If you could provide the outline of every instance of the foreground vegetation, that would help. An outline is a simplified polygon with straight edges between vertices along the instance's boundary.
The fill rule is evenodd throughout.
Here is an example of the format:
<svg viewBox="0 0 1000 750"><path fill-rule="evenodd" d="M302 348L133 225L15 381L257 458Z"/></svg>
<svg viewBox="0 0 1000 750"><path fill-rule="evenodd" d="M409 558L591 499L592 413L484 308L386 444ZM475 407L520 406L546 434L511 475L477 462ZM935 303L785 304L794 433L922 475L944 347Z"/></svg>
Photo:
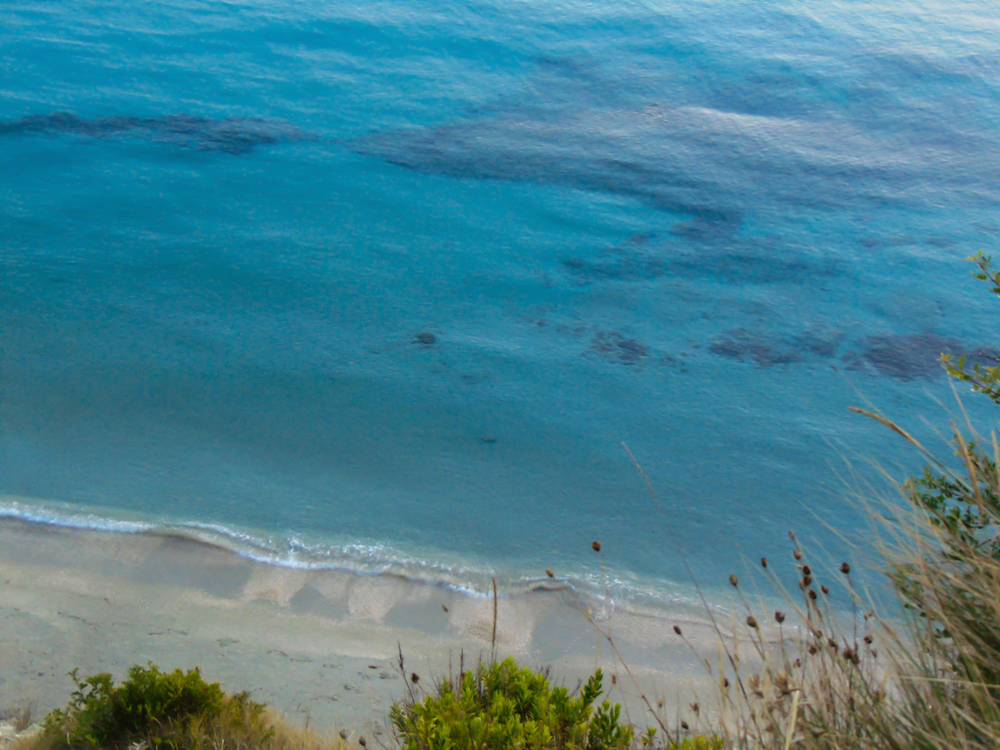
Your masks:
<svg viewBox="0 0 1000 750"><path fill-rule="evenodd" d="M816 565L790 534L798 590L785 592L769 561L761 559L761 574L788 604L782 611L764 612L745 598L738 577L729 578L745 609L744 631L727 639L717 627L720 658L704 662L718 689L717 695L703 698L710 711L693 702L682 716L670 720L644 696L653 728L637 728L620 720L620 707L603 700L603 676L599 670L576 692L551 684L547 673L528 670L511 660L483 662L418 692L418 676L407 676L401 653L398 665L408 694L389 711L395 745L405 750L623 750L634 747L685 750L759 749L764 750L895 750L984 749L1000 745L1000 441L964 435L953 426L954 466L937 459L902 428L882 416L858 409L919 450L929 463L924 473L898 485L909 504L880 526L879 552L903 611L888 617L872 608L855 589L850 564ZM125 682L115 685L107 673L79 679L69 705L48 715L37 733L20 741L14 750L113 749L234 750L316 750L344 747L343 739L326 740L289 726L245 694L227 695L195 671L163 673L151 665L131 669ZM1000 360L982 356L974 363L943 357L949 373L1000 405ZM839 621L829 604L832 587L846 591L855 609L847 621ZM1000 296L1000 276L980 254L977 276L991 283L993 293ZM592 620L617 654L613 638Z"/></svg>
<svg viewBox="0 0 1000 750"><path fill-rule="evenodd" d="M131 667L126 680L116 685L106 672L81 679L74 670L71 674L77 688L65 709L58 709L47 715L38 730L19 740L11 750L63 750L70 748L97 750L226 750L348 750L343 738L325 739L308 730L295 728L244 693L226 695L218 684L205 682L197 669L164 673L151 664Z"/></svg>

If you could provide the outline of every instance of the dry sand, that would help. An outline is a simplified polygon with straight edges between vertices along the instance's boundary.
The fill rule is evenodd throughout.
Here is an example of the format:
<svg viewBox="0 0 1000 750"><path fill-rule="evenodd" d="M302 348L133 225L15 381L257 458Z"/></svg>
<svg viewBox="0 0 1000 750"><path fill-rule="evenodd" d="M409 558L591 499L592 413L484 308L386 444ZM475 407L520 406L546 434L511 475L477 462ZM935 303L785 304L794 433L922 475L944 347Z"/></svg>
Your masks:
<svg viewBox="0 0 1000 750"><path fill-rule="evenodd" d="M456 666L463 650L467 664L490 652L493 602L469 598L442 587L415 583L388 576L361 576L329 570L297 570L255 562L229 551L181 536L84 531L0 519L0 712L34 701L40 714L66 703L73 686L66 672L76 667L85 675L107 670L119 679L131 664L152 661L163 669L200 667L204 677L231 691L244 690L294 719L326 731L343 728L360 733L383 731L389 705L404 694L404 683L395 663L401 647L408 671L420 674L422 686ZM551 666L555 680L573 686L598 664L619 678L610 699L623 703L633 722L649 722L627 676L566 591L541 591L498 602L497 656L511 655L531 666ZM713 694L702 664L661 619L638 615L616 615L611 623L620 649L642 687L669 707L688 704L696 692L704 699ZM678 612L676 620L702 653L715 659L715 636L697 614Z"/></svg>

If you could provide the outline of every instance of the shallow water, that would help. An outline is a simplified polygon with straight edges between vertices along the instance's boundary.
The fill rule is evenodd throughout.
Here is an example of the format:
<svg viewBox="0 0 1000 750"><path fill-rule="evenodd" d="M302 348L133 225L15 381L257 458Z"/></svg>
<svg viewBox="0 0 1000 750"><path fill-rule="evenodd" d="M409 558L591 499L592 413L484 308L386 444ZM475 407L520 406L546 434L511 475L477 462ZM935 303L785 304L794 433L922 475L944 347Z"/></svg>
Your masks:
<svg viewBox="0 0 1000 750"><path fill-rule="evenodd" d="M494 574L508 593L536 587L550 566L577 588L611 589L619 599L664 605L692 598L680 552L709 586L759 554L786 554L789 527L838 558L852 553L837 534L858 529L841 459L879 462L902 476L921 462L877 425L845 410L867 399L933 445L952 393L935 357L990 346L991 301L962 258L997 243L1000 88L996 14L988 2L857 6L834 3L290 3L260 2L0 3L0 264L0 420L0 489L4 514L45 522L132 530L177 526L274 563L402 574L482 595ZM643 465L658 496L652 501L621 443ZM976 399L965 399L974 419L989 428L990 412ZM603 540L603 567L588 545Z"/></svg>

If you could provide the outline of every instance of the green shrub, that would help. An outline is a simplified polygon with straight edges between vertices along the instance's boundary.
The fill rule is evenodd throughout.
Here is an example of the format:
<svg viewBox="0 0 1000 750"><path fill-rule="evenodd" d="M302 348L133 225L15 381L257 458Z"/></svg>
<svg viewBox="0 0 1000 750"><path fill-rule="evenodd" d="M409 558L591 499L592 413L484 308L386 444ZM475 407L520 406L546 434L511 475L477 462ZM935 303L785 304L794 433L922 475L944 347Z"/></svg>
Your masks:
<svg viewBox="0 0 1000 750"><path fill-rule="evenodd" d="M605 700L594 710L594 703L603 693L602 674L598 669L575 698L564 686L550 686L547 674L518 666L512 658L499 663L480 664L476 671L461 673L458 680L444 679L432 694L419 701L413 697L407 702L394 704L390 715L405 750L498 750L556 748L568 750L608 750L628 747L632 742L634 731L632 725L620 723L620 705Z"/></svg>
<svg viewBox="0 0 1000 750"><path fill-rule="evenodd" d="M125 746L136 741L144 741L153 746L183 747L190 744L180 740L192 725L219 717L227 703L232 701L249 710L249 719L258 718L264 707L254 703L244 694L227 698L217 683L206 683L196 668L185 673L179 669L169 673L161 672L153 663L145 667L136 665L129 669L128 679L116 686L110 674L104 673L81 679L75 669L70 675L77 686L66 709L52 711L43 722L43 733L63 746L108 748Z"/></svg>

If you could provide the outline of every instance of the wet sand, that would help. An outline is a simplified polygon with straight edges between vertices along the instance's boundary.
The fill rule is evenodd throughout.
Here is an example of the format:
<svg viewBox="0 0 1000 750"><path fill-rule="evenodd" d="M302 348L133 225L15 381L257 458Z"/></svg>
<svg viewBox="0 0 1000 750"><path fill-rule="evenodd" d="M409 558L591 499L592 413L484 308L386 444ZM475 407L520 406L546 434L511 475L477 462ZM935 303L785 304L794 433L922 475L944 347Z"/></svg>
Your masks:
<svg viewBox="0 0 1000 750"><path fill-rule="evenodd" d="M78 530L0 519L0 711L33 700L41 713L66 704L73 685L66 672L77 667L83 675L107 670L119 679L131 664L152 661L163 669L200 667L204 677L231 691L245 691L295 720L326 731L343 728L358 733L385 731L385 718L392 701L403 696L405 686L395 662L402 648L407 673L418 672L423 686L456 667L463 651L467 665L490 655L493 601L469 598L446 588L384 576L362 576L330 570L299 570L255 562L224 549L181 536ZM556 681L573 686L597 665L619 678L609 698L622 703L634 723L649 723L632 683L567 590L539 591L498 601L497 653L536 667L549 666ZM662 618L639 614L616 614L610 623L619 649L642 688L652 699L663 698L666 708L687 705L696 693L704 703L713 693L703 665ZM716 635L697 612L678 612L669 624L678 623L701 655L715 661Z"/></svg>

